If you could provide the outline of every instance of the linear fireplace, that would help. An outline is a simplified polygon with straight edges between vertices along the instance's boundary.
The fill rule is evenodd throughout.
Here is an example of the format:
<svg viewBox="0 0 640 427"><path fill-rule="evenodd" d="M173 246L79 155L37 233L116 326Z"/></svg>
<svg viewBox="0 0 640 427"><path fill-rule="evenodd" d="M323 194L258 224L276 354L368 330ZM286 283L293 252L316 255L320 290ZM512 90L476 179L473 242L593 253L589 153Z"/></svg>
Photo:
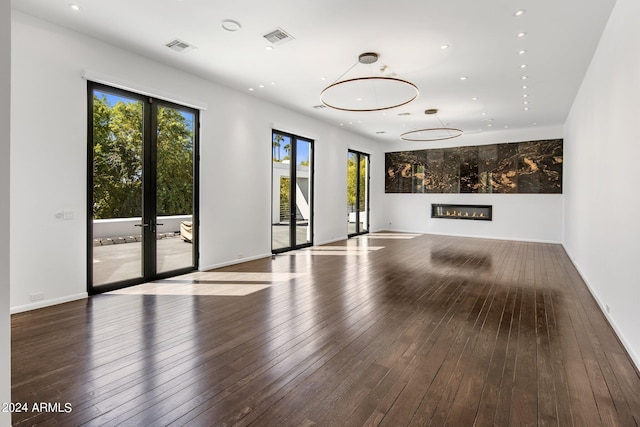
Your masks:
<svg viewBox="0 0 640 427"><path fill-rule="evenodd" d="M492 205L471 205L449 204L431 204L431 218L458 219L492 221Z"/></svg>

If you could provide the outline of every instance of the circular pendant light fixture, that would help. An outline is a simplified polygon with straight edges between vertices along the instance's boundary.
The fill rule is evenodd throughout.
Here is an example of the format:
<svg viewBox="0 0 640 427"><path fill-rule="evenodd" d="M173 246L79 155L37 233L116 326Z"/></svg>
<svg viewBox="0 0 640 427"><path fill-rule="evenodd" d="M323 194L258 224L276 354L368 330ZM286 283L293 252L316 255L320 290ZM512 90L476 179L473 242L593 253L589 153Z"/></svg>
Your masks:
<svg viewBox="0 0 640 427"><path fill-rule="evenodd" d="M407 81L396 77L382 76L374 76L351 78L340 80L358 64L372 64L378 61L378 54L373 52L365 52L360 55L356 63L333 83L324 89L320 95L321 102L328 107L342 111L363 112L381 111L406 105L417 98L419 94L417 86ZM384 71L386 67L382 66L380 71Z"/></svg>
<svg viewBox="0 0 640 427"><path fill-rule="evenodd" d="M430 115L434 115L438 120L441 126L442 127L427 128L409 131L400 135L400 138L406 141L421 141L426 142L452 139L460 136L464 133L462 130L445 126L437 115L438 109L426 109L425 114Z"/></svg>
<svg viewBox="0 0 640 427"><path fill-rule="evenodd" d="M456 138L462 135L463 131L459 129L445 127L443 128L430 128L411 131L401 134L400 138L406 141L436 141Z"/></svg>

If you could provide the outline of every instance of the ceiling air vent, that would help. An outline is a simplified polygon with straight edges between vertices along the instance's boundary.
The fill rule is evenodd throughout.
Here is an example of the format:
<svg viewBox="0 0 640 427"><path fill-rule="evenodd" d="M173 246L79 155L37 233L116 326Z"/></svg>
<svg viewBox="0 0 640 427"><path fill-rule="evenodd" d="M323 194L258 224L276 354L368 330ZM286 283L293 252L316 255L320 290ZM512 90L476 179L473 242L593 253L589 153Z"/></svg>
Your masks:
<svg viewBox="0 0 640 427"><path fill-rule="evenodd" d="M196 48L193 46L183 41L178 39L174 39L166 44L166 46L173 50L177 52L185 52Z"/></svg>
<svg viewBox="0 0 640 427"><path fill-rule="evenodd" d="M294 39L292 36L280 28L274 30L262 36L270 42L275 45L279 45Z"/></svg>

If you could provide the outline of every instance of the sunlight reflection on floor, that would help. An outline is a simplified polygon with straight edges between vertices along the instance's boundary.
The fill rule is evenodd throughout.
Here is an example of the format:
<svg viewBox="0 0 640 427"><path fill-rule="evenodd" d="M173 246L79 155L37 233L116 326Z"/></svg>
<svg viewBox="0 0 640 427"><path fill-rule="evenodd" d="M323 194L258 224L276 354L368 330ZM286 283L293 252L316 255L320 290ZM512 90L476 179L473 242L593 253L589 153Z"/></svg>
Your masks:
<svg viewBox="0 0 640 427"><path fill-rule="evenodd" d="M110 294L123 295L193 295L216 296L244 296L270 287L276 283L289 281L301 275L301 273L292 273L282 272L278 273L262 272L195 272L184 275L148 283L110 292Z"/></svg>

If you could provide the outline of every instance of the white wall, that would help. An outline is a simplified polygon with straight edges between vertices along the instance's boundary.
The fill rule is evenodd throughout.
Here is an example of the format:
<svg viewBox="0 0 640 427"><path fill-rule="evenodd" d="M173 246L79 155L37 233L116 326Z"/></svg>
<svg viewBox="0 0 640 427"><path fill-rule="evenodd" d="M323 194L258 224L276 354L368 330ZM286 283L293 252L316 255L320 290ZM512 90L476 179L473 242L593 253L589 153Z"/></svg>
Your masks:
<svg viewBox="0 0 640 427"><path fill-rule="evenodd" d="M381 194L387 221L383 227L390 230L514 240L558 243L562 242L563 198L562 194ZM451 140L428 143L402 142L385 151L415 150L456 146L468 146L562 138L562 127L534 127L528 130L491 132L467 135ZM476 204L493 205L493 221L472 221L430 218L431 203ZM382 191L384 193L384 181Z"/></svg>
<svg viewBox="0 0 640 427"><path fill-rule="evenodd" d="M6 236L10 233L10 213L9 206L6 202L10 197L10 181L9 166L10 144L10 99L11 39L10 4L9 0L2 0L0 4L0 199L5 202L0 204L0 224L2 224L2 235L6 238L0 239L0 402L11 402L10 328L9 300L10 290L10 250L9 241ZM9 426L11 422L9 413L0 412L0 426Z"/></svg>
<svg viewBox="0 0 640 427"><path fill-rule="evenodd" d="M109 76L143 89L208 106L201 114L200 268L209 268L237 262L239 252L246 259L270 255L271 189L271 128L315 139L315 244L346 238L346 186L347 148L354 148L380 157L377 143L260 100L248 94L240 93L15 11L12 18L12 36L11 209L13 234L11 240L11 308L19 311L86 296L86 164L87 148L86 125L86 81L81 78L87 68L94 75ZM75 217L69 220L57 219L55 214L62 211L72 211ZM44 293L44 301L31 302L30 294ZM377 208L374 203L371 215L375 222Z"/></svg>
<svg viewBox="0 0 640 427"><path fill-rule="evenodd" d="M640 369L640 333L638 311L640 307L640 271L637 266L640 259L640 223L637 216L640 211L640 197L638 173L640 156L640 108L637 103L640 98L640 2L636 0L618 0L572 108L565 127L565 202L564 243L566 249L630 353Z"/></svg>

